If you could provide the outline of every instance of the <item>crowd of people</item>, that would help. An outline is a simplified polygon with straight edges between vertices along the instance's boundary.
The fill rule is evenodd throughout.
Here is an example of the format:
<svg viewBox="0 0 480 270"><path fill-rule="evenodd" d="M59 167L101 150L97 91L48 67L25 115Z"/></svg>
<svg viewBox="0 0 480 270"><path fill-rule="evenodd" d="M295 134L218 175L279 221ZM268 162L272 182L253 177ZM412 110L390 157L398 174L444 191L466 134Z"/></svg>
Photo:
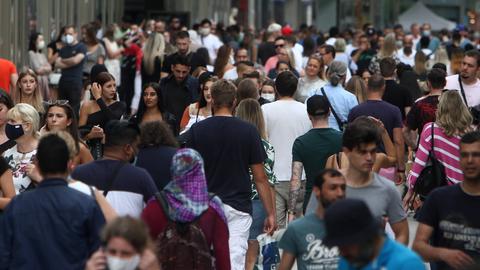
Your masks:
<svg viewBox="0 0 480 270"><path fill-rule="evenodd" d="M67 24L47 46L44 33L32 32L29 42L29 65L18 70L10 60L0 60L0 269L144 269L258 269L260 248L259 235L276 235L282 258L273 264L279 269L328 269L424 269L429 262L431 269L463 269L480 264L480 219L475 210L480 201L480 35L460 24L455 29L432 32L430 24L375 29L371 23L357 29L318 31L315 26L301 25L297 30L274 23L258 31L235 25L227 26L204 19L189 29L175 16L168 21L148 20L138 24L124 22L103 27L95 21L79 27ZM432 156L440 164L442 183L426 194L418 193L418 183L424 180L423 172L432 164ZM420 223L416 231L409 230L409 220ZM416 237L408 248L411 234Z"/></svg>

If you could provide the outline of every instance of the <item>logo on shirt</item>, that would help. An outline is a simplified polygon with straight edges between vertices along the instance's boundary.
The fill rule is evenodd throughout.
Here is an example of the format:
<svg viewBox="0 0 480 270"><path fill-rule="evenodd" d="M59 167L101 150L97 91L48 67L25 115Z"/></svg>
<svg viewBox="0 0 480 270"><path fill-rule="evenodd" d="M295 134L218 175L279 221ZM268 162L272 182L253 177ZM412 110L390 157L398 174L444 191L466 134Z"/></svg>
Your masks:
<svg viewBox="0 0 480 270"><path fill-rule="evenodd" d="M308 244L307 247L307 252L302 256L302 260L307 261L313 264L320 264L323 266L322 269L337 269L337 266L339 258L339 251L337 247L329 248L323 245L322 239L316 239L314 234L311 233L306 235L305 239Z"/></svg>

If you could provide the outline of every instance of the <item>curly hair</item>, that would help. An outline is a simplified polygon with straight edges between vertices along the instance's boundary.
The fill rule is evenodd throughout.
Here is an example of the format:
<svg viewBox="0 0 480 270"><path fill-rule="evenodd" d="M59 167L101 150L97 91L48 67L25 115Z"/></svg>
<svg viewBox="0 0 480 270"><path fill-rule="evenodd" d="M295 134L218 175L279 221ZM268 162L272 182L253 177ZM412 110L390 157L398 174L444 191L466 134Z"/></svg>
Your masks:
<svg viewBox="0 0 480 270"><path fill-rule="evenodd" d="M141 125L140 130L141 128L140 142L139 147L141 148L156 147L163 146L178 147L178 144L169 126L165 122L161 121L150 121Z"/></svg>

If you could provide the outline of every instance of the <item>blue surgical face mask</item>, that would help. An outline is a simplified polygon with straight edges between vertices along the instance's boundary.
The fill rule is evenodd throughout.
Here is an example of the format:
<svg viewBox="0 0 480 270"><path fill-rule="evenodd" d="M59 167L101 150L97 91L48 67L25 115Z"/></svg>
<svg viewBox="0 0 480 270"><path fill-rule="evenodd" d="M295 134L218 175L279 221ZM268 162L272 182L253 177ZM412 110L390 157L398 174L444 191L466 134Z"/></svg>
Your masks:
<svg viewBox="0 0 480 270"><path fill-rule="evenodd" d="M24 135L24 131L22 125L20 124L15 124L15 125L7 123L5 127L5 133L8 139L9 138L11 140L15 140L19 138Z"/></svg>

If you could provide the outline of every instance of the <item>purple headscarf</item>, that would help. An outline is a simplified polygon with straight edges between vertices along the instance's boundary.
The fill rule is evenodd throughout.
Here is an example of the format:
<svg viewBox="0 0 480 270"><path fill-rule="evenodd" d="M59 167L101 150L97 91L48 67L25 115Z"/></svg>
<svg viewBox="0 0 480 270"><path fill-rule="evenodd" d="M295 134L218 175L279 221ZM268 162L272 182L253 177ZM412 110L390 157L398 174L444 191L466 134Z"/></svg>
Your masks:
<svg viewBox="0 0 480 270"><path fill-rule="evenodd" d="M171 168L172 181L164 188L163 192L165 193L167 201L169 205L169 216L172 220L180 222L192 222L211 206L220 216L225 223L227 223L223 208L223 204L218 196L209 197L204 169L203 159L197 151L189 148L184 148L177 151L173 158Z"/></svg>

